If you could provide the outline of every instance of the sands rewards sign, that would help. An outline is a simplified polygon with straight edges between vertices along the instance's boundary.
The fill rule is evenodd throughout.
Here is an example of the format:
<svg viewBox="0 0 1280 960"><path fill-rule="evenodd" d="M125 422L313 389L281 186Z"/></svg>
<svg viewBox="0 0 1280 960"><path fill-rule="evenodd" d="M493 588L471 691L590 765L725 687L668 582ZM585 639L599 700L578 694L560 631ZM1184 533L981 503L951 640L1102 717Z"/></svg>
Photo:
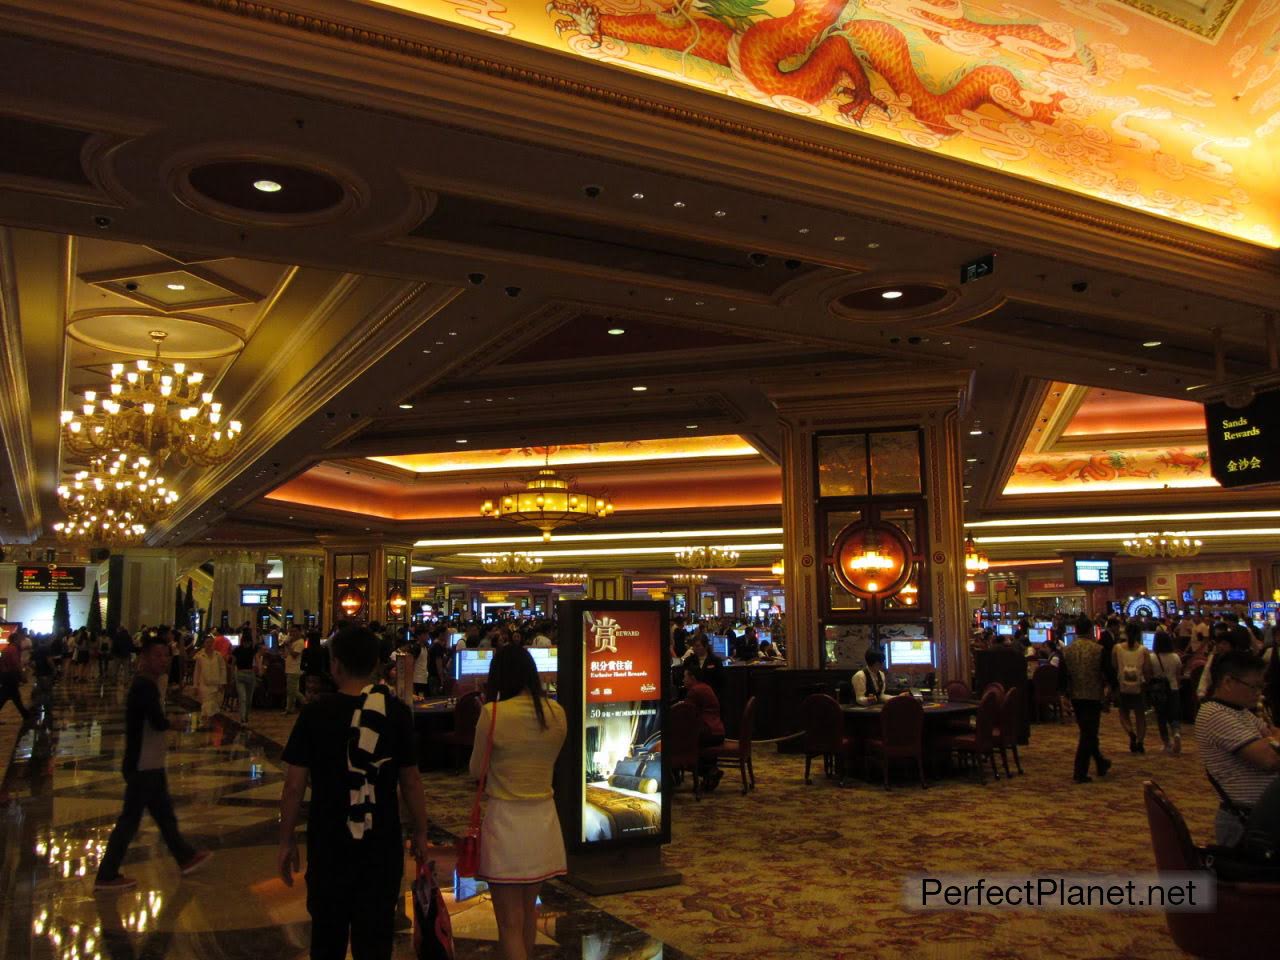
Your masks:
<svg viewBox="0 0 1280 960"><path fill-rule="evenodd" d="M569 734L558 775L557 797L568 846L579 851L609 847L661 844L669 839L670 803L662 787L666 781L661 748L667 688L667 606L660 602L583 600L560 603L558 622L573 629L570 643L561 643L558 692L569 722Z"/></svg>

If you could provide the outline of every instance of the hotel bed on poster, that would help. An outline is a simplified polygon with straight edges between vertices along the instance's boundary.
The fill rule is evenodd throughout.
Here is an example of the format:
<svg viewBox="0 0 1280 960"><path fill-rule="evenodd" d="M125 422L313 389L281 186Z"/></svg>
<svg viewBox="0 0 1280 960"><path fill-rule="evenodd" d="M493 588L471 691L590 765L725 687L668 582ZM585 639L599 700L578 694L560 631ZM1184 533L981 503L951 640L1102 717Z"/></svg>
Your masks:
<svg viewBox="0 0 1280 960"><path fill-rule="evenodd" d="M670 799L663 787L666 780L661 743L666 710L668 643L667 605L659 602L623 601L567 601L558 606L562 634L558 682L559 701L565 709L570 728L557 779L557 802L568 848L576 852L618 847L660 845L670 840Z"/></svg>

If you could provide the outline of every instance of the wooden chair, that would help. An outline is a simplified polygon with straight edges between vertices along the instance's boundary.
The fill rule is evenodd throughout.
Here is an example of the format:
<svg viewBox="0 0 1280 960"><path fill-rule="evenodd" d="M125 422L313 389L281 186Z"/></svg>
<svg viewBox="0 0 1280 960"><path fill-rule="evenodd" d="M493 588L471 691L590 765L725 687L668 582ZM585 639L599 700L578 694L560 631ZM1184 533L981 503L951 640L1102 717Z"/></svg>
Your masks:
<svg viewBox="0 0 1280 960"><path fill-rule="evenodd" d="M701 779L698 775L701 753L699 742L700 725L696 707L689 702L679 702L670 708L662 745L662 751L668 770L674 781L678 774L688 770L692 775L695 799L701 800Z"/></svg>
<svg viewBox="0 0 1280 960"><path fill-rule="evenodd" d="M883 770L885 790L889 789L889 767L892 760L915 760L922 789L927 787L923 768L924 746L923 740L924 720L924 709L922 704L912 696L896 696L886 702L881 713L881 730L879 738L868 738L865 743L867 762L873 757L878 758Z"/></svg>
<svg viewBox="0 0 1280 960"><path fill-rule="evenodd" d="M1032 677L1032 686L1036 719L1043 719L1052 714L1060 724L1062 721L1060 686L1060 673L1058 667L1047 664L1037 668Z"/></svg>
<svg viewBox="0 0 1280 960"><path fill-rule="evenodd" d="M481 709L481 694L477 691L472 691L459 699L455 705L453 713L454 728L450 731L432 734L432 741L442 745L454 753L455 757L461 754L470 752L474 746L476 728Z"/></svg>
<svg viewBox="0 0 1280 960"><path fill-rule="evenodd" d="M1280 911L1273 909L1280 898L1280 883L1260 882L1243 883L1217 880L1217 906L1212 912L1166 912L1166 922L1175 945L1191 955L1212 960L1234 960L1241 957L1260 957L1272 955L1280 938ZM1157 783L1144 780L1144 798L1157 868L1160 873L1204 870L1206 852L1194 844L1182 815Z"/></svg>
<svg viewBox="0 0 1280 960"><path fill-rule="evenodd" d="M712 761L718 766L725 764L738 766L741 774L743 795L755 787L755 781L752 760L753 729L756 697L752 696L748 700L744 708L738 730L739 735L736 740L727 740L722 744L704 748L700 751L702 759Z"/></svg>
<svg viewBox="0 0 1280 960"><path fill-rule="evenodd" d="M814 756L822 756L824 760L824 772L829 779L837 771L842 785L851 741L844 731L844 715L837 701L828 694L815 693L809 696L802 702L800 710L804 733L803 750L805 757L804 783L810 784L811 761Z"/></svg>
<svg viewBox="0 0 1280 960"><path fill-rule="evenodd" d="M975 726L970 733L947 733L935 741L937 747L944 751L972 757L976 763L980 782L985 783L982 762L984 758L989 761L994 777L1000 779L994 755L995 746L994 731L1000 720L1001 693L989 686L979 704ZM1021 692L1015 688L1010 695L1016 697Z"/></svg>
<svg viewBox="0 0 1280 960"><path fill-rule="evenodd" d="M1018 751L1018 733L1020 722L1020 700L1016 689L1011 693L1007 693L1001 699L999 725L992 735L1000 751L1006 778L1011 776L1008 761L1008 750L1012 750L1017 771L1020 775L1024 774Z"/></svg>

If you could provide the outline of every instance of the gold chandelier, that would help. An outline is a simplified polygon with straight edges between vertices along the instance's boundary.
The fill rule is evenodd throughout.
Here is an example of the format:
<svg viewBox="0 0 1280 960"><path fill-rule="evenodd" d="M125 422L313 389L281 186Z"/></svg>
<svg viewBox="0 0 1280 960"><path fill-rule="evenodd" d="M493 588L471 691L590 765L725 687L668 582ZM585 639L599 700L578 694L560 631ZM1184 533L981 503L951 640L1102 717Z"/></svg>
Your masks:
<svg viewBox="0 0 1280 960"><path fill-rule="evenodd" d="M695 573L675 573L669 578L675 583L684 586L695 586L706 582L708 578L707 574Z"/></svg>
<svg viewBox="0 0 1280 960"><path fill-rule="evenodd" d="M1139 533L1136 539L1122 541L1127 554L1134 557L1151 558L1155 557L1176 559L1194 557L1201 552L1203 541L1194 538L1172 536L1162 533Z"/></svg>
<svg viewBox="0 0 1280 960"><path fill-rule="evenodd" d="M485 556L481 560L481 564L486 572L501 574L530 574L538 571L543 563L543 558L525 553L507 552Z"/></svg>
<svg viewBox="0 0 1280 960"><path fill-rule="evenodd" d="M778 560L774 561L771 567L771 575L778 577L783 577L785 574L785 563L784 558L779 558Z"/></svg>
<svg viewBox="0 0 1280 960"><path fill-rule="evenodd" d="M496 501L486 498L481 505L481 514L534 527L540 530L544 541L550 541L554 530L561 527L611 515L615 508L608 496L591 494L576 490L550 466L548 451L544 467L533 477L526 481L523 489L505 494Z"/></svg>
<svg viewBox="0 0 1280 960"><path fill-rule="evenodd" d="M148 458L161 467L173 456L181 465L214 466L229 460L243 426L237 420L222 423L222 407L209 392L202 392L203 374L197 371L188 372L184 363L165 364L160 360L161 347L168 334L154 329L149 335L156 345L156 358L136 360L135 369L126 371L125 363L112 364L109 393L99 399L97 391L85 390L80 411L64 410L61 415L64 443L73 454L84 457L102 456L120 452Z"/></svg>
<svg viewBox="0 0 1280 960"><path fill-rule="evenodd" d="M145 456L130 462L127 454L121 453L112 458L92 458L88 468L77 471L72 478L58 487L57 492L63 511L71 515L104 514L109 510L129 514L140 523L151 523L166 513L179 499L177 492L168 488L163 477L153 474L151 461Z"/></svg>
<svg viewBox="0 0 1280 960"><path fill-rule="evenodd" d="M556 585L571 586L579 586L584 585L589 582L590 576L587 572L578 572L572 573L564 572L552 573L552 583Z"/></svg>
<svg viewBox="0 0 1280 960"><path fill-rule="evenodd" d="M881 552L880 540L873 528L868 527L864 535L863 551L849 561L847 565L851 570L867 573L878 573L892 569L895 565L892 558Z"/></svg>
<svg viewBox="0 0 1280 960"><path fill-rule="evenodd" d="M733 567L739 563L740 553L733 549L712 546L708 547L699 546L682 548L675 552L675 559L681 566L691 570Z"/></svg>
<svg viewBox="0 0 1280 960"><path fill-rule="evenodd" d="M985 573L989 568L990 562L986 553L978 549L971 534L966 537L964 558L966 574Z"/></svg>
<svg viewBox="0 0 1280 960"><path fill-rule="evenodd" d="M60 542L88 545L127 545L141 543L147 527L127 512L119 513L114 510L108 510L100 514L93 512L69 516L66 520L53 524L53 531Z"/></svg>

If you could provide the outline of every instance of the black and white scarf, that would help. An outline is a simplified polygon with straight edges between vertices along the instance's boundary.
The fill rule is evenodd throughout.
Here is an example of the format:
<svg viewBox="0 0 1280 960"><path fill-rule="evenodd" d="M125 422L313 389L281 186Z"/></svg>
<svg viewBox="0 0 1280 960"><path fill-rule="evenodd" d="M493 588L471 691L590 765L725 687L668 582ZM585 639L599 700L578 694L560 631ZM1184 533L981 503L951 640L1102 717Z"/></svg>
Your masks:
<svg viewBox="0 0 1280 960"><path fill-rule="evenodd" d="M386 711L391 692L385 684L378 683L365 687L361 692L361 702L352 714L351 727L355 732L349 739L347 755L349 798L348 828L354 839L362 839L373 826L373 813L376 803L376 781L380 767L390 758L385 752L385 743L383 737L387 722Z"/></svg>

